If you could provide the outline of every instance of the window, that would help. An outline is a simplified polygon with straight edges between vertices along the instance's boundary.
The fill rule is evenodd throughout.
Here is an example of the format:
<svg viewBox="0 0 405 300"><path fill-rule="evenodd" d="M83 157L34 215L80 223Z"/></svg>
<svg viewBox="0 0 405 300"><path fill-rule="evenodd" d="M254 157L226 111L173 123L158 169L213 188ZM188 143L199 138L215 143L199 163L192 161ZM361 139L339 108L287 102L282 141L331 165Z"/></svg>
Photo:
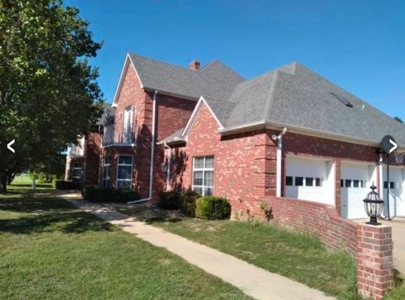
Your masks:
<svg viewBox="0 0 405 300"><path fill-rule="evenodd" d="M360 181L358 180L353 180L353 187L355 188L359 188L360 186Z"/></svg>
<svg viewBox="0 0 405 300"><path fill-rule="evenodd" d="M316 178L315 180L315 184L317 187L321 187L323 185L323 181L322 178Z"/></svg>
<svg viewBox="0 0 405 300"><path fill-rule="evenodd" d="M208 157L202 157L194 158L193 165L193 190L204 196L213 195L213 189L214 167L214 159L213 155Z"/></svg>
<svg viewBox="0 0 405 300"><path fill-rule="evenodd" d="M304 181L303 179L305 178L301 177L295 177L295 186L303 186L303 181Z"/></svg>
<svg viewBox="0 0 405 300"><path fill-rule="evenodd" d="M395 182L390 182L390 189L394 189L395 187Z"/></svg>
<svg viewBox="0 0 405 300"><path fill-rule="evenodd" d="M345 180L341 179L340 185L343 189L344 185L344 181Z"/></svg>
<svg viewBox="0 0 405 300"><path fill-rule="evenodd" d="M81 181L83 178L83 163L74 163L73 166L73 170L72 174L73 180L76 180Z"/></svg>
<svg viewBox="0 0 405 300"><path fill-rule="evenodd" d="M287 176L286 179L286 186L293 186L293 177L291 176Z"/></svg>
<svg viewBox="0 0 405 300"><path fill-rule="evenodd" d="M384 189L387 189L388 187L388 182L386 181L384 181Z"/></svg>
<svg viewBox="0 0 405 300"><path fill-rule="evenodd" d="M133 156L119 156L118 160L117 171L117 189L131 189L132 179L132 178Z"/></svg>
<svg viewBox="0 0 405 300"><path fill-rule="evenodd" d="M111 181L110 183L111 169L111 156L109 156L104 158L103 169L103 173L102 186L105 187L110 187Z"/></svg>
<svg viewBox="0 0 405 300"><path fill-rule="evenodd" d="M360 183L361 184L361 188L365 188L366 182L365 180L361 180Z"/></svg>
<svg viewBox="0 0 405 300"><path fill-rule="evenodd" d="M133 124L134 108L133 106L129 106L131 107L126 108L124 114L124 123L123 142L126 143L132 143L134 142L133 135Z"/></svg>
<svg viewBox="0 0 405 300"><path fill-rule="evenodd" d="M313 186L314 184L314 178L310 177L306 177L305 180L305 185L308 186Z"/></svg>
<svg viewBox="0 0 405 300"><path fill-rule="evenodd" d="M352 187L352 180L348 179L346 179L345 182L345 187L348 188Z"/></svg>

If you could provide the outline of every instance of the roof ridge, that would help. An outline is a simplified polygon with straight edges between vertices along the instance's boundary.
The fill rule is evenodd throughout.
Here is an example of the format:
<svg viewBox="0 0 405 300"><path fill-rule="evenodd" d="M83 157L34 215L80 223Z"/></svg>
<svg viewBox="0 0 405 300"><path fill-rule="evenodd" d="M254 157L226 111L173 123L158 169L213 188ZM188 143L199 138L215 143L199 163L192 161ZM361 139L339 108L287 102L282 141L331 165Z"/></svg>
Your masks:
<svg viewBox="0 0 405 300"><path fill-rule="evenodd" d="M228 70L230 71L245 81L248 80L242 76L234 70L221 61L217 59L216 59L212 61L208 64L206 65L201 69L197 72L204 73L208 67L216 63L218 63Z"/></svg>
<svg viewBox="0 0 405 300"><path fill-rule="evenodd" d="M269 89L268 94L268 100L265 107L264 112L264 118L262 119L267 120L268 118L268 116L271 109L275 92L275 88L278 80L280 70L276 70L273 77L272 78L272 82Z"/></svg>
<svg viewBox="0 0 405 300"><path fill-rule="evenodd" d="M189 68L178 65L164 61L148 57L140 55L130 52L127 53L131 56L135 56L143 59L160 63L168 65L192 72L194 73L198 73L193 70L189 69Z"/></svg>

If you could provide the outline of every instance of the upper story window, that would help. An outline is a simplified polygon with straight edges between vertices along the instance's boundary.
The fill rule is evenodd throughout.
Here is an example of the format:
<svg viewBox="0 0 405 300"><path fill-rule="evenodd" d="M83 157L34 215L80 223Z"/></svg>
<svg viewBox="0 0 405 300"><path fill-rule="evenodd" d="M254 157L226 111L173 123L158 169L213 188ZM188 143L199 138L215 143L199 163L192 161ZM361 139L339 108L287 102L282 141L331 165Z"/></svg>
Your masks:
<svg viewBox="0 0 405 300"><path fill-rule="evenodd" d="M131 106L127 107L124 112L123 129L123 142L126 143L133 143L134 141L134 118L135 106Z"/></svg>
<svg viewBox="0 0 405 300"><path fill-rule="evenodd" d="M197 192L203 196L208 196L213 194L213 190L214 184L213 180L214 176L214 156L208 156L206 157L202 157L194 158L193 165L193 190Z"/></svg>

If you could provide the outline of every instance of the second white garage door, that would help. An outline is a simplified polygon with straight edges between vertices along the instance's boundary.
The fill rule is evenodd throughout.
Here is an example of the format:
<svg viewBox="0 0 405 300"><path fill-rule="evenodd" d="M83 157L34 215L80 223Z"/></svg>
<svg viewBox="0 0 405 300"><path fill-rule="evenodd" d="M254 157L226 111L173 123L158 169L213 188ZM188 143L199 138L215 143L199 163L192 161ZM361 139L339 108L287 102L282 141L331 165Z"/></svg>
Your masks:
<svg viewBox="0 0 405 300"><path fill-rule="evenodd" d="M375 165L371 165L356 163L342 163L341 170L341 209L342 217L349 219L353 219L368 218L364 208L364 203L363 201L367 195L371 191L370 187L372 183L377 184L376 167Z"/></svg>

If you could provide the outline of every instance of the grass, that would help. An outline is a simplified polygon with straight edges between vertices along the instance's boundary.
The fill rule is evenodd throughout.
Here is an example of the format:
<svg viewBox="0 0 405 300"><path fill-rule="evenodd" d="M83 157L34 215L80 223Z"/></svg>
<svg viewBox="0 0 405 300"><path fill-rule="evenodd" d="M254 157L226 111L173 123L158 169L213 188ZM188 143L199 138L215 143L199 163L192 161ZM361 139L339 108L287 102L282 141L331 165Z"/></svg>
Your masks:
<svg viewBox="0 0 405 300"><path fill-rule="evenodd" d="M16 194L16 197L0 198L0 299L250 299L237 289L187 263L183 260L163 249L157 248L117 228L73 207L70 203L60 199L50 198L29 197L25 194Z"/></svg>
<svg viewBox="0 0 405 300"><path fill-rule="evenodd" d="M355 259L346 253L328 253L319 240L291 232L272 226L255 222L209 221L187 218L182 218L178 212L166 212L155 209L148 209L144 207L121 207L120 211L137 217L153 225L229 254L272 272L277 273L341 299L359 299L356 290L356 283L357 277L356 272Z"/></svg>
<svg viewBox="0 0 405 300"><path fill-rule="evenodd" d="M355 259L346 253L331 253L325 250L319 240L300 234L293 233L270 225L256 222L208 221L184 217L179 211L167 211L145 206L125 206L121 205L114 208L125 214L133 216L150 224L227 253L267 270L285 276L331 295L335 296L339 299L361 299L356 290L357 279ZM403 276L394 269L395 287L385 295L384 300L405 300L405 288Z"/></svg>
<svg viewBox="0 0 405 300"><path fill-rule="evenodd" d="M7 190L22 190L31 189L32 184L32 180L29 176L28 174L23 174L16 176L9 186L8 184ZM36 189L40 190L53 189L52 183L46 183L38 182L38 179L36 182Z"/></svg>

